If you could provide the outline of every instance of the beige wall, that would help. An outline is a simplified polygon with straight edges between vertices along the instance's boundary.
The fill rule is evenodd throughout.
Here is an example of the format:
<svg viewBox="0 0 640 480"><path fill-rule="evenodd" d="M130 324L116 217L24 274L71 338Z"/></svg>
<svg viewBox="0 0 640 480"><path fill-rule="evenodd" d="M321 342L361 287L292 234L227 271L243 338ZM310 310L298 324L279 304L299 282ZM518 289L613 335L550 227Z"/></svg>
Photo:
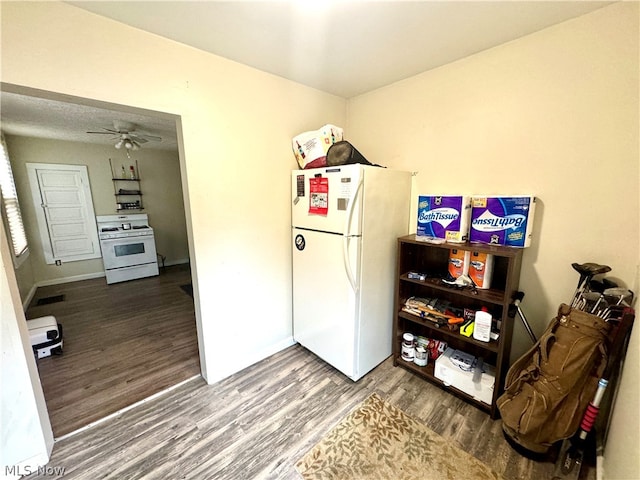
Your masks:
<svg viewBox="0 0 640 480"><path fill-rule="evenodd" d="M30 262L25 262L24 268L32 268L34 284L44 284L99 275L104 271L101 259L65 263L61 266L45 264L35 211L39 206L34 206L26 168L26 163L52 163L87 166L95 215L116 214L114 191L109 161L111 159L115 169L124 164L127 169L137 160L140 172L145 210L154 229L157 251L167 257L166 264L185 263L189 258L183 196L178 152L144 149L132 153L131 160L127 158L126 153L109 146L6 135L6 141L11 160L24 221L30 247ZM25 289L21 284L21 295ZM23 270L22 265L17 272ZM19 281L24 276L20 274Z"/></svg>
<svg viewBox="0 0 640 480"><path fill-rule="evenodd" d="M570 263L592 261L612 265L612 276L635 288L639 235L638 212L638 4L615 5L446 66L349 100L347 129L350 138L371 161L419 172L416 178L416 194L535 194L539 199L532 247L525 250L521 286L526 295L523 305L538 332L547 323L560 302L570 300L578 279Z"/></svg>
<svg viewBox="0 0 640 480"><path fill-rule="evenodd" d="M18 467L21 473L32 471L47 462L53 447L54 440L35 360L31 350L25 317L21 306L12 265L12 258L5 232L4 222L0 222L0 267L3 272L0 276L0 362L2 366L0 377L0 465L2 471L2 478L19 478L10 474L16 470L8 471L4 467Z"/></svg>
<svg viewBox="0 0 640 480"><path fill-rule="evenodd" d="M215 381L263 357L291 341L289 213L283 206L289 201L289 172L295 165L289 141L297 133L329 122L344 124L345 101L218 57L136 30L65 4L54 2L10 2L2 4L2 80L7 83L180 115L184 141L181 169L187 199L187 216L191 216L190 232L197 291L196 298L204 350L210 354L202 363L207 379ZM261 312L239 312L238 305L245 305L249 296ZM244 337L244 351L240 354L229 339L240 334Z"/></svg>
<svg viewBox="0 0 640 480"><path fill-rule="evenodd" d="M436 190L505 193L532 192L541 198L533 246L526 251L521 287L527 294L523 305L537 331L547 322L559 302L569 299L577 280L569 265L572 261L597 261L612 265L616 276L637 288L638 238L638 47L637 4L619 4L355 99L346 101L133 29L60 3L11 2L2 4L2 78L4 82L181 115L184 138L181 161L189 238L194 266L199 335L205 375L212 383L291 342L289 211L289 171L296 166L288 143L295 134L329 123L346 126L346 135L370 160L389 166L419 171L416 194ZM610 434L612 456L625 456L625 466L607 463L608 478L625 478L626 472L638 471L638 417ZM618 402L626 408L620 413L637 412L638 355L627 369ZM240 309L249 299L258 309Z"/></svg>
<svg viewBox="0 0 640 480"><path fill-rule="evenodd" d="M345 125L345 100L143 32L59 2L1 2L1 81L10 84L179 115L183 138L179 156L194 280L194 292L202 370L207 381L214 382L292 344L290 229L290 171L296 166L289 142L294 135L330 123Z"/></svg>
<svg viewBox="0 0 640 480"><path fill-rule="evenodd" d="M539 334L552 317L559 304L571 300L579 276L571 269L571 262L597 262L612 266L611 276L638 292L639 224L639 119L638 2L614 5L476 55L349 100L347 136L370 161L418 172L415 194L536 194L539 198L532 246L525 251L520 286L526 294L522 306L534 330ZM638 353L632 352L615 413L621 417L614 425L619 429L611 433L611 447L606 451L620 461L606 462L607 478L634 478L640 470L638 443L640 439L638 387L639 379ZM516 323L514 353L519 356L530 343L520 321ZM637 345L640 329L635 328L633 345Z"/></svg>

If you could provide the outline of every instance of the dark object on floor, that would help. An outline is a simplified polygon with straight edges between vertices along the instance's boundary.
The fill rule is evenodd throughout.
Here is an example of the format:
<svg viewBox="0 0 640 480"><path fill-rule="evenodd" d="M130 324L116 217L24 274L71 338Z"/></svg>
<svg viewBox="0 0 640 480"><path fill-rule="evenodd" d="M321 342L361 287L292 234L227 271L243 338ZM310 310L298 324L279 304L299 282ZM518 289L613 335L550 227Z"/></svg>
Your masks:
<svg viewBox="0 0 640 480"><path fill-rule="evenodd" d="M65 300L65 296L66 295L62 294L61 295L57 295L48 297L41 298L37 300L36 305L41 306L39 305L44 305L61 302Z"/></svg>
<svg viewBox="0 0 640 480"><path fill-rule="evenodd" d="M37 359L48 357L52 355L61 355L63 346L63 336L62 325L58 322L54 316L46 316L38 318L27 320L27 324L29 332L30 340L34 354Z"/></svg>
<svg viewBox="0 0 640 480"><path fill-rule="evenodd" d="M181 285L180 288L186 293L193 298L193 287L191 283L189 284Z"/></svg>
<svg viewBox="0 0 640 480"><path fill-rule="evenodd" d="M512 365L506 376L504 393L496 401L500 411L504 433L523 447L536 453L544 453L556 442L572 436L580 425L581 417L597 388L607 363L607 339L612 326L600 317L561 304L557 314L535 345Z"/></svg>

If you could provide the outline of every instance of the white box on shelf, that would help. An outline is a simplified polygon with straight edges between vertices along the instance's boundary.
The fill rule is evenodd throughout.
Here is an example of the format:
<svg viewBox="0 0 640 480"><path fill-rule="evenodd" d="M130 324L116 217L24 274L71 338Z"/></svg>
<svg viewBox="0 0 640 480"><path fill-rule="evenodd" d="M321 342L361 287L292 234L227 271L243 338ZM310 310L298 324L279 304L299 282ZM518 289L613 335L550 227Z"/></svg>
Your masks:
<svg viewBox="0 0 640 480"><path fill-rule="evenodd" d="M454 355L455 349L449 348L435 361L434 376L439 379L447 386L452 386L478 400L490 405L492 401L495 381L495 367L485 363L483 366L483 372L478 382L473 382L474 374L473 369L466 371L454 363L450 358Z"/></svg>

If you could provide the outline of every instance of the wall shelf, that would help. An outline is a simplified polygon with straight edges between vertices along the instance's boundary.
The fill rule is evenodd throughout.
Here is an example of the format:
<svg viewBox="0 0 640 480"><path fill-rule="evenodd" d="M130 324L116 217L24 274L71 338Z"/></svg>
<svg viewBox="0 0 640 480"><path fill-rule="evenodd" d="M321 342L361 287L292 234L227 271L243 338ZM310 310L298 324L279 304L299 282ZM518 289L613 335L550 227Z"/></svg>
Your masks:
<svg viewBox="0 0 640 480"><path fill-rule="evenodd" d="M135 167L130 165L128 170L122 164L121 171L121 177L117 176L111 159L109 159L112 176L112 180L114 187L114 193L116 200L116 211L140 211L144 210L142 198L143 194L141 188L140 172L137 160L135 162ZM131 168L135 168L133 175L131 178ZM127 189L122 186L127 184ZM134 188L130 188L133 184Z"/></svg>

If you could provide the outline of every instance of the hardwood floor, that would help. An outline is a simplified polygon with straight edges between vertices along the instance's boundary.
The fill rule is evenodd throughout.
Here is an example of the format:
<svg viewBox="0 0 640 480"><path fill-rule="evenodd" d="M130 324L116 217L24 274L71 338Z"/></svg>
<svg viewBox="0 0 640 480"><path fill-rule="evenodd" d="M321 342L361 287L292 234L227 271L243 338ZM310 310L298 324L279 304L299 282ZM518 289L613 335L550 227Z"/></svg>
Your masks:
<svg viewBox="0 0 640 480"><path fill-rule="evenodd" d="M193 299L179 287L192 281L187 264L163 268L159 276L110 285L102 278L39 288L27 311L27 319L53 314L63 327L64 339L63 355L38 359L38 368L55 438L64 435L200 373ZM37 306L38 299L64 294L65 301Z"/></svg>
<svg viewBox="0 0 640 480"><path fill-rule="evenodd" d="M158 479L299 479L294 464L353 408L374 392L489 465L508 480L523 479L550 479L554 460L534 461L518 455L504 440L499 420L491 420L487 414L393 364L390 358L356 383L351 381L299 345L294 345L214 385L208 385L200 378L192 380L165 394L125 412L108 422L104 422L55 443L47 474L29 476L29 480L59 478L71 479L100 478L135 479L145 478ZM595 479L594 469L589 469L584 479ZM62 469L64 474L55 474L53 469Z"/></svg>

